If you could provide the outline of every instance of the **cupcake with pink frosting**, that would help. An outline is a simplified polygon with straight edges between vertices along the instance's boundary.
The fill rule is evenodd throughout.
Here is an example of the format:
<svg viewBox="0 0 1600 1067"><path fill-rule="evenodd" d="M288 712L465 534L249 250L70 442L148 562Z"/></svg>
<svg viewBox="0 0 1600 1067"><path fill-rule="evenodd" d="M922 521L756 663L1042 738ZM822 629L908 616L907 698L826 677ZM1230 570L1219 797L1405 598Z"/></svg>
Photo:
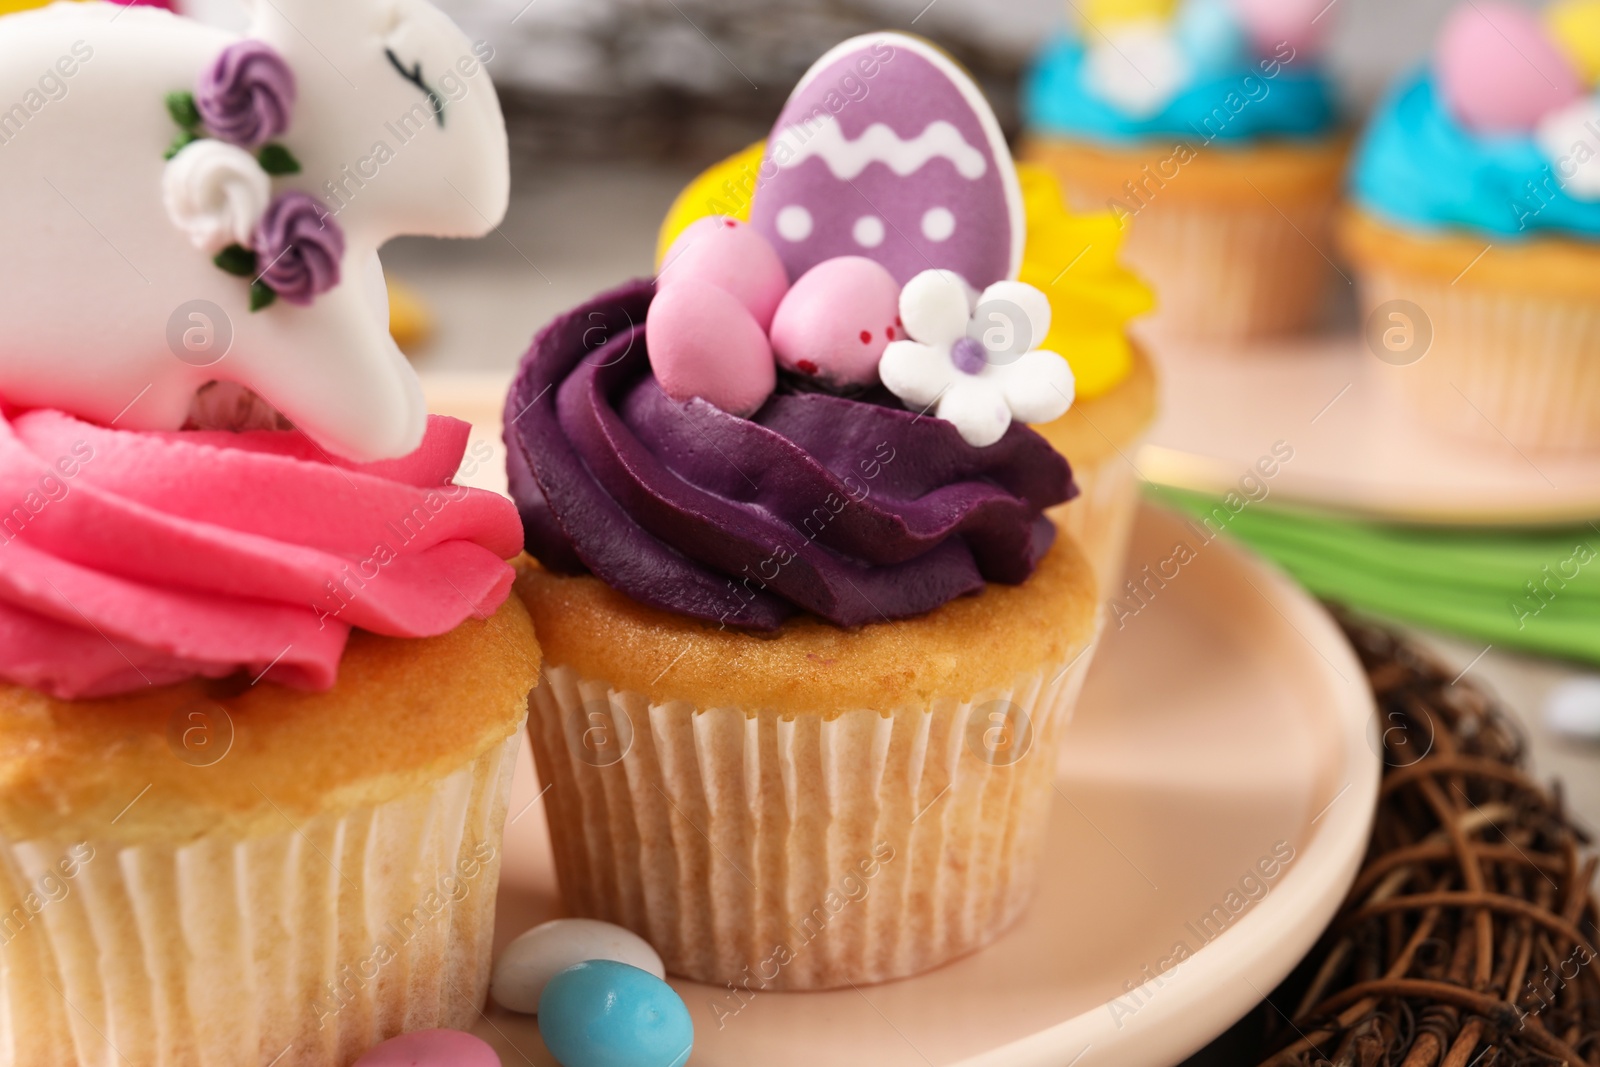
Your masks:
<svg viewBox="0 0 1600 1067"><path fill-rule="evenodd" d="M389 113L426 99L382 54L379 29L419 68L440 66L411 47L469 48L426 4L297 11L292 29L262 5L255 37L240 40L161 11L76 3L0 19L0 51L31 72L78 42L56 67L73 87L34 122L62 124L7 143L0 204L10 234L41 219L51 233L0 291L0 723L0 1062L19 1065L130 1064L313 1067L352 1063L369 1045L407 1030L470 1026L484 1004L509 780L541 654L526 609L510 594L524 533L510 500L455 484L470 464L467 424L425 415L418 385L371 302L375 249L388 229L465 234L491 223L442 215L418 172L388 174L381 219L369 199L334 217L307 170L338 154L351 121L306 92L304 30L329 48L327 18L376 20L340 64L363 69L363 99ZM408 165L437 177L442 159L467 158L489 184L506 151L498 107L486 86L410 146ZM84 144L118 168L107 174L71 162ZM40 171L62 191L52 203L31 199ZM81 141L71 131L103 121L113 130Z"/></svg>
<svg viewBox="0 0 1600 1067"><path fill-rule="evenodd" d="M1096 632L1097 588L1090 560L1046 513L1078 495L1071 466L1032 425L1060 420L1077 395L1073 364L1053 347L1053 300L1022 279L1028 228L1023 191L997 121L970 77L926 41L887 32L849 40L821 58L795 89L757 163L752 202L689 221L671 239L658 277L625 284L556 319L532 342L505 406L510 482L538 565L525 568L517 586L542 636L545 678L530 703L530 728L564 898L574 913L626 925L652 942L672 974L753 989L826 989L913 975L984 946L1019 918L1032 895L1057 746L1074 705Z"/></svg>

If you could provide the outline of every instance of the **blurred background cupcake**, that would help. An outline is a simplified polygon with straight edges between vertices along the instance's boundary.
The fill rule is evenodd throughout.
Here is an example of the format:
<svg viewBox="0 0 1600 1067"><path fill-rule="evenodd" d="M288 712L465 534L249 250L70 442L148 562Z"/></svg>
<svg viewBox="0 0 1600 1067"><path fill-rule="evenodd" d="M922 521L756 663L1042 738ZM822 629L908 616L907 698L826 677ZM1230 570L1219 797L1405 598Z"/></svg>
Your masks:
<svg viewBox="0 0 1600 1067"><path fill-rule="evenodd" d="M1376 114L1360 146L1351 179L1351 206L1341 226L1342 243L1357 267L1370 331L1397 331L1409 356L1384 372L1430 426L1465 437L1541 450L1600 449L1600 160L1600 3L1570 0L1539 11L1504 3L1474 2L1460 6L1446 23L1430 63L1402 79Z"/></svg>
<svg viewBox="0 0 1600 1067"><path fill-rule="evenodd" d="M1332 87L1319 59L1331 15L1326 4L1294 0L1105 0L1081 5L1076 24L1042 51L1023 87L1026 157L1055 171L1075 209L1112 212L1129 231L1129 262L1154 283L1161 305L1153 325L1171 336L1227 341L1301 330L1318 322L1326 306L1331 269L1325 251L1346 151Z"/></svg>

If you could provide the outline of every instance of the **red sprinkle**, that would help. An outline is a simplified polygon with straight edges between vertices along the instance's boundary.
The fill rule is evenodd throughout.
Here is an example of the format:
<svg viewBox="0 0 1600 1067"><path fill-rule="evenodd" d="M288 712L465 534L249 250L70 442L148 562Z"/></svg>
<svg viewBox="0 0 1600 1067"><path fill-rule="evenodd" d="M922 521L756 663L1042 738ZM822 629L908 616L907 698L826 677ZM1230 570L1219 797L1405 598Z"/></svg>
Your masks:
<svg viewBox="0 0 1600 1067"><path fill-rule="evenodd" d="M797 364L798 369L802 372L808 375L816 375L819 370L818 365L811 361L807 360L800 360Z"/></svg>
<svg viewBox="0 0 1600 1067"><path fill-rule="evenodd" d="M860 335L861 342L864 344L870 344L872 340L872 334L868 331L863 330Z"/></svg>
<svg viewBox="0 0 1600 1067"><path fill-rule="evenodd" d="M895 326L889 326L886 330L886 336L891 341L895 340L896 336Z"/></svg>

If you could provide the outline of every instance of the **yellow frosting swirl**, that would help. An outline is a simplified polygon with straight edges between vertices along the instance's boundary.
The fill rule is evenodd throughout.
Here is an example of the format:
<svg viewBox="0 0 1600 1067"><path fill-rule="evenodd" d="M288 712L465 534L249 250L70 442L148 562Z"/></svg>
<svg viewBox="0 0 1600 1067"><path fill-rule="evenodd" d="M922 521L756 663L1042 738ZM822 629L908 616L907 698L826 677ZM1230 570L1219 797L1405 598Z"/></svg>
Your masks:
<svg viewBox="0 0 1600 1067"><path fill-rule="evenodd" d="M1088 400L1105 394L1125 380L1133 368L1133 353L1125 331L1130 320L1151 310L1155 303L1150 288L1118 260L1125 234L1112 213L1074 214L1068 210L1056 179L1045 169L1027 164L1017 164L1027 218L1025 253L1019 279L1045 293L1052 307L1052 329L1042 347L1063 354L1073 369L1079 398ZM686 187L669 210L658 239L657 266L683 230L702 217L721 215L748 221L766 144L760 142L706 170Z"/></svg>
<svg viewBox="0 0 1600 1067"><path fill-rule="evenodd" d="M1052 327L1042 347L1062 354L1073 368L1079 398L1092 399L1108 392L1126 379L1133 367L1133 351L1127 336L1127 323L1155 307L1151 288L1120 262L1119 254L1126 235L1113 213L1072 214L1066 206L1059 184L1051 172L1031 164L1017 164L1027 218L1025 253L1019 279L1045 293L1052 308Z"/></svg>
<svg viewBox="0 0 1600 1067"><path fill-rule="evenodd" d="M1079 4L1073 5L1081 20L1088 27L1140 21L1153 21L1166 22L1175 16L1179 0L1080 0Z"/></svg>
<svg viewBox="0 0 1600 1067"><path fill-rule="evenodd" d="M1545 20L1553 37L1589 85L1600 83L1600 0L1560 0L1545 11Z"/></svg>

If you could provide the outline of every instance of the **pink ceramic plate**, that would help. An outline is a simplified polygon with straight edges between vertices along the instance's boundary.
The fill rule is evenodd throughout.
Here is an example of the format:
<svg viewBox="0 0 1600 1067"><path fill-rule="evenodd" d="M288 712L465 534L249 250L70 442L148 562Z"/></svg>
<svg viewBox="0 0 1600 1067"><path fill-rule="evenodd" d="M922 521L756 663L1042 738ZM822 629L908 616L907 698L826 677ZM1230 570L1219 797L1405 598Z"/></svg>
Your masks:
<svg viewBox="0 0 1600 1067"><path fill-rule="evenodd" d="M1294 452L1267 486L1276 499L1403 522L1514 525L1586 520L1600 513L1600 457L1565 457L1527 452L1503 437L1490 444L1457 441L1430 433L1390 394L1383 377L1407 371L1381 362L1354 335L1273 342L1238 351L1163 340L1153 346L1163 377L1164 415L1136 462L1147 481L1219 495L1240 489L1240 483L1280 441Z"/></svg>
<svg viewBox="0 0 1600 1067"><path fill-rule="evenodd" d="M1222 1033L1287 974L1330 920L1359 867L1375 805L1380 763L1368 734L1374 708L1359 665L1329 617L1306 595L1271 568L1220 542L1203 546L1174 517L1148 508L1141 517L1129 571L1146 584L1111 623L1062 755L1052 827L1037 900L1023 921L982 952L917 979L841 992L756 996L741 1007L728 990L675 981L697 1025L692 1067L815 1067L819 1064L924 1067L997 1065L1169 1067ZM525 746L510 809L496 939L501 945L530 926L561 914L538 784ZM507 1067L552 1065L533 1020L490 1007L476 1032L496 1046ZM472 380L435 381L429 390L436 409L478 421L485 448L498 436L497 393ZM468 474L477 485L503 487L497 457Z"/></svg>

